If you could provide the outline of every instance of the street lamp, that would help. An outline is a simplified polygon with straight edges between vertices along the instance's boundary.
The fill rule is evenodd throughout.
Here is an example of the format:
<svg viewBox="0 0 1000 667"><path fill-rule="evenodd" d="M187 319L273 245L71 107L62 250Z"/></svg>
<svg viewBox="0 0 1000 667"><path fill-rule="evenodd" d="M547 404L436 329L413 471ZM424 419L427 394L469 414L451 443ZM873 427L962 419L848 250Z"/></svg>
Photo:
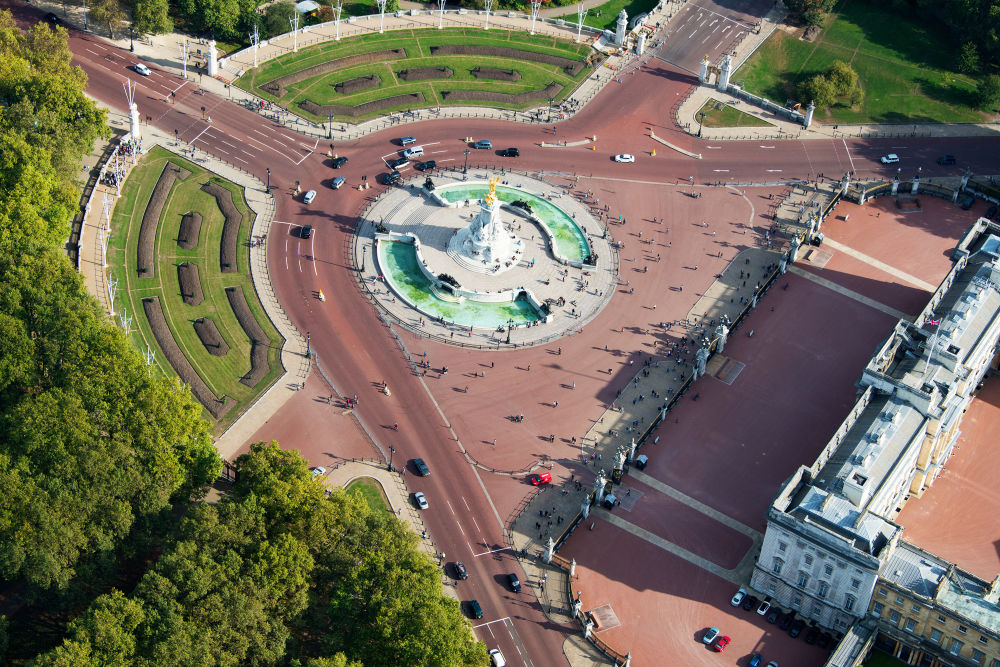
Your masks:
<svg viewBox="0 0 1000 667"><path fill-rule="evenodd" d="M463 172L463 174L467 174L468 168L468 158L471 151L469 148L464 151L465 155L465 164Z"/></svg>
<svg viewBox="0 0 1000 667"><path fill-rule="evenodd" d="M328 135L328 139L332 139L332 131L333 129L332 124L333 114L328 114L329 130Z"/></svg>
<svg viewBox="0 0 1000 667"><path fill-rule="evenodd" d="M707 114L704 112L700 112L698 115L700 125L699 126L699 130L698 137L701 138L702 136L703 124L704 118Z"/></svg>
<svg viewBox="0 0 1000 667"><path fill-rule="evenodd" d="M269 195L270 192L270 183L269 185L271 169L269 168L270 167L266 168L267 178L267 188L266 190Z"/></svg>
<svg viewBox="0 0 1000 667"><path fill-rule="evenodd" d="M360 269L362 273L365 271L365 259L366 257L367 245L363 246L362 263Z"/></svg>
<svg viewBox="0 0 1000 667"><path fill-rule="evenodd" d="M392 457L395 451L396 451L394 447L395 446L390 445L389 448L390 456L388 469L391 473L393 470Z"/></svg>
<svg viewBox="0 0 1000 667"><path fill-rule="evenodd" d="M130 38L130 52L134 52L134 31L133 27L129 26Z"/></svg>
<svg viewBox="0 0 1000 667"><path fill-rule="evenodd" d="M507 331L506 344L510 345L511 339L511 331L514 323L513 319L508 319L507 326L508 324Z"/></svg>
<svg viewBox="0 0 1000 667"><path fill-rule="evenodd" d="M554 100L554 98L549 98L548 105L548 109L547 121L548 123L551 119L551 115L552 107Z"/></svg>

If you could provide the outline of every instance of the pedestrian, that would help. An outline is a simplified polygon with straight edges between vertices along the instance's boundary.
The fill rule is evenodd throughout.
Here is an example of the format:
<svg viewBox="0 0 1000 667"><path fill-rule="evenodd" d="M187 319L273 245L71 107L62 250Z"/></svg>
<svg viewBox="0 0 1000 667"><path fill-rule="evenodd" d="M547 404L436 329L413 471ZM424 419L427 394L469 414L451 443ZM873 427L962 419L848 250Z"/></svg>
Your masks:
<svg viewBox="0 0 1000 667"><path fill-rule="evenodd" d="M497 442L495 438L494 437L492 444L495 448L496 445L496 441Z"/></svg>
<svg viewBox="0 0 1000 667"><path fill-rule="evenodd" d="M491 368L494 368L494 363L495 362L491 361Z"/></svg>

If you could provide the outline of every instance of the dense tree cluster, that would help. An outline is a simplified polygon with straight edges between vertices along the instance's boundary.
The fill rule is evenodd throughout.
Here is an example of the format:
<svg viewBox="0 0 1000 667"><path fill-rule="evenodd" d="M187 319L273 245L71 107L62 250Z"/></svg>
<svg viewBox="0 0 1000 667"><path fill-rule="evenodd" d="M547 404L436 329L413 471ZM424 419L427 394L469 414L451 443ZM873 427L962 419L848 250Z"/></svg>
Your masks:
<svg viewBox="0 0 1000 667"><path fill-rule="evenodd" d="M863 92L859 82L858 74L846 63L838 60L833 62L831 66L825 71L808 78L799 87L799 95L804 102L812 101L820 108L831 106L841 100L851 105L856 105L861 103L863 99Z"/></svg>
<svg viewBox="0 0 1000 667"><path fill-rule="evenodd" d="M793 17L797 18L807 25L818 25L822 23L827 13L831 11L836 4L836 0L784 0L784 3L791 13Z"/></svg>

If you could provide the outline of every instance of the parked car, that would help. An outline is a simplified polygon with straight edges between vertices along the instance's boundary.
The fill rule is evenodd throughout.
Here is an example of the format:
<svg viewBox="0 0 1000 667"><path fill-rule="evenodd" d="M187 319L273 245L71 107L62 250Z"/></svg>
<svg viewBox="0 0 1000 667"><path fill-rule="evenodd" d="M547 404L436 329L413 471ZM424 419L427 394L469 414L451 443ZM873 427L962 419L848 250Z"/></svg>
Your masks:
<svg viewBox="0 0 1000 667"><path fill-rule="evenodd" d="M500 155L504 157L519 157L520 153L518 148L514 147L510 147L501 151Z"/></svg>
<svg viewBox="0 0 1000 667"><path fill-rule="evenodd" d="M151 76L151 71L145 64L141 63L137 63L133 65L134 71L143 76Z"/></svg>
<svg viewBox="0 0 1000 667"><path fill-rule="evenodd" d="M740 588L731 600L731 605L735 607L739 607L747 594L746 589Z"/></svg>
<svg viewBox="0 0 1000 667"><path fill-rule="evenodd" d="M989 219L995 219L998 211L998 205L992 205L986 210L985 217Z"/></svg>
<svg viewBox="0 0 1000 667"><path fill-rule="evenodd" d="M61 20L55 13L49 12L44 17L45 21L49 23L52 27L58 26L62 24Z"/></svg>
<svg viewBox="0 0 1000 667"><path fill-rule="evenodd" d="M321 466L318 466L311 468L312 474L312 478L314 479L319 476L324 475L326 471L325 467Z"/></svg>
<svg viewBox="0 0 1000 667"><path fill-rule="evenodd" d="M763 659L761 654L756 653L752 655L750 660L747 667L759 667Z"/></svg>
<svg viewBox="0 0 1000 667"><path fill-rule="evenodd" d="M436 160L429 160L427 161L420 162L415 165L415 169L422 171L433 170L436 166Z"/></svg>
<svg viewBox="0 0 1000 667"><path fill-rule="evenodd" d="M459 561L454 563L454 569L456 578L463 580L468 579L468 574L466 568L462 562Z"/></svg>
<svg viewBox="0 0 1000 667"><path fill-rule="evenodd" d="M430 473L429 469L425 462L422 458L415 458L413 461L414 466L420 476L428 476Z"/></svg>
<svg viewBox="0 0 1000 667"><path fill-rule="evenodd" d="M714 640L718 637L719 633L719 629L716 627L712 627L707 630L703 637L703 642L707 645L712 644Z"/></svg>
<svg viewBox="0 0 1000 667"><path fill-rule="evenodd" d="M713 646L713 649L718 652L722 652L727 647L731 640L729 636L723 636L718 638Z"/></svg>
<svg viewBox="0 0 1000 667"><path fill-rule="evenodd" d="M757 615L765 616L770 608L770 601L766 599L762 602L761 602L757 609Z"/></svg>
<svg viewBox="0 0 1000 667"><path fill-rule="evenodd" d="M315 190L310 190L305 193L303 199L303 203L307 204L311 204L314 200L317 194Z"/></svg>
<svg viewBox="0 0 1000 667"><path fill-rule="evenodd" d="M516 593L521 593L521 584L516 574L512 573L507 575L507 579L512 591Z"/></svg>
<svg viewBox="0 0 1000 667"><path fill-rule="evenodd" d="M767 622L771 624L777 623L782 614L780 609L772 606L770 611L766 618Z"/></svg>
<svg viewBox="0 0 1000 667"><path fill-rule="evenodd" d="M883 164L892 164L899 163L901 158L896 154L888 154L880 158L880 162Z"/></svg>
<svg viewBox="0 0 1000 667"><path fill-rule="evenodd" d="M641 470L645 469L648 464L648 456L643 454L636 457L634 461L634 465L637 469Z"/></svg>
<svg viewBox="0 0 1000 667"><path fill-rule="evenodd" d="M959 205L962 210L969 210L975 202L975 197L971 194L965 194L959 201Z"/></svg>
<svg viewBox="0 0 1000 667"><path fill-rule="evenodd" d="M540 474L532 474L529 479L533 485L538 486L543 484L550 483L552 480L551 474L547 472L544 472Z"/></svg>
<svg viewBox="0 0 1000 667"><path fill-rule="evenodd" d="M821 632L818 640L817 644L820 648L824 649L828 648L832 640L830 633L825 632Z"/></svg>
<svg viewBox="0 0 1000 667"><path fill-rule="evenodd" d="M806 633L805 638L805 642L810 645L815 644L819 637L819 630L814 626L810 626Z"/></svg>
<svg viewBox="0 0 1000 667"><path fill-rule="evenodd" d="M425 496L422 492L415 492L413 495L414 501L419 509L424 510L429 508L429 504Z"/></svg>
<svg viewBox="0 0 1000 667"><path fill-rule="evenodd" d="M939 165L952 165L956 164L956 158L952 155L943 155L936 160Z"/></svg>
<svg viewBox="0 0 1000 667"><path fill-rule="evenodd" d="M792 624L789 630L789 635L793 638L798 637L801 633L805 626L805 622L801 619L796 619Z"/></svg>
<svg viewBox="0 0 1000 667"><path fill-rule="evenodd" d="M790 611L782 617L779 623L779 629L783 631L788 631L791 627L795 619L794 612Z"/></svg>
<svg viewBox="0 0 1000 667"><path fill-rule="evenodd" d="M777 661L771 660L766 667L779 667L779 665Z"/></svg>
<svg viewBox="0 0 1000 667"><path fill-rule="evenodd" d="M621 163L635 163L635 156L631 154L619 154L614 157L614 161Z"/></svg>
<svg viewBox="0 0 1000 667"><path fill-rule="evenodd" d="M506 667L506 662L504 657L499 649L493 649L489 651L490 659L493 667Z"/></svg>
<svg viewBox="0 0 1000 667"><path fill-rule="evenodd" d="M407 146L416 143L416 139L411 136L406 136L399 139L400 146Z"/></svg>
<svg viewBox="0 0 1000 667"><path fill-rule="evenodd" d="M389 185L395 184L401 180L401 172L394 170L384 175L384 184Z"/></svg>
<svg viewBox="0 0 1000 667"><path fill-rule="evenodd" d="M753 609L758 605L759 601L756 597L752 595L748 595L744 600L742 605L743 609L749 611Z"/></svg>
<svg viewBox="0 0 1000 667"><path fill-rule="evenodd" d="M480 605L477 600L473 599L468 602L468 607L470 616L475 619L481 619L483 616L483 611Z"/></svg>
<svg viewBox="0 0 1000 667"><path fill-rule="evenodd" d="M335 177L331 182L331 189L338 189L343 186L346 181L345 177Z"/></svg>
<svg viewBox="0 0 1000 667"><path fill-rule="evenodd" d="M478 149L492 149L492 142L489 140L480 140L473 143L473 148Z"/></svg>
<svg viewBox="0 0 1000 667"><path fill-rule="evenodd" d="M300 237L304 239L309 239L312 235L312 225L306 225L301 228Z"/></svg>
<svg viewBox="0 0 1000 667"><path fill-rule="evenodd" d="M341 168L348 162L348 158L343 156L339 156L341 157L334 158L331 163L331 167L337 169Z"/></svg>
<svg viewBox="0 0 1000 667"><path fill-rule="evenodd" d="M387 161L387 164L389 167L394 169L404 165L408 164L409 160L405 157L398 157Z"/></svg>

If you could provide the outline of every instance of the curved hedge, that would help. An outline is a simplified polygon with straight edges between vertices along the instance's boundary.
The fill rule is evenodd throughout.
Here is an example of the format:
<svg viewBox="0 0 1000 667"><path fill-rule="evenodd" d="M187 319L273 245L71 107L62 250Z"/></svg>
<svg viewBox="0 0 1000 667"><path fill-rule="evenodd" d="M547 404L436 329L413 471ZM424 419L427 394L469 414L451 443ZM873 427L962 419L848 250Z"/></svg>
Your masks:
<svg viewBox="0 0 1000 667"><path fill-rule="evenodd" d="M398 60L406 57L406 49L391 49L371 52L344 57L323 63L295 72L277 78L258 86L259 89L278 98L284 97L287 86L297 83L316 76L356 65L391 60Z"/></svg>
<svg viewBox="0 0 1000 667"><path fill-rule="evenodd" d="M217 327L212 318L205 317L194 320L193 326L199 339L207 351L214 356L223 356L228 353L230 348L221 335Z"/></svg>
<svg viewBox="0 0 1000 667"><path fill-rule="evenodd" d="M576 76L586 65L585 60L577 60L506 47L466 45L443 45L430 47L431 55L474 55L489 56L526 61L538 62L560 66L571 76Z"/></svg>
<svg viewBox="0 0 1000 667"><path fill-rule="evenodd" d="M404 94L384 98L356 106L340 105L319 105L310 100L305 100L299 103L300 107L306 111L318 116L338 115L355 117L390 108L409 105L415 106L423 103L424 99L423 94L418 92L413 94Z"/></svg>
<svg viewBox="0 0 1000 667"><path fill-rule="evenodd" d="M224 217L224 223L220 248L220 265L222 273L233 273L237 271L237 247L239 230L244 218L235 205L231 191L217 183L209 181L202 186L201 190L213 196Z"/></svg>
<svg viewBox="0 0 1000 667"><path fill-rule="evenodd" d="M507 70L498 68L486 67L477 67L470 71L474 77L478 79L485 79L507 81L511 82L520 80L523 76L516 70Z"/></svg>
<svg viewBox="0 0 1000 667"><path fill-rule="evenodd" d="M338 93L348 95L368 89L378 87L381 83L381 78L373 74L367 76L351 79L335 85L334 90Z"/></svg>
<svg viewBox="0 0 1000 667"><path fill-rule="evenodd" d="M439 79L450 78L455 73L450 67L427 67L425 68L416 68L404 70L397 73L397 77L404 81L409 82L432 79Z"/></svg>
<svg viewBox="0 0 1000 667"><path fill-rule="evenodd" d="M545 100L556 97L563 87L555 82L551 82L545 88L527 91L516 94L507 94L484 90L467 90L461 89L450 91L442 91L441 96L445 99L451 101L485 101L501 103L522 105L535 100Z"/></svg>
<svg viewBox="0 0 1000 667"><path fill-rule="evenodd" d="M192 250L196 248L199 241L200 229L202 222L202 215L198 212L189 212L182 216L177 242L182 249L188 250Z"/></svg>
<svg viewBox="0 0 1000 667"><path fill-rule="evenodd" d="M184 302L191 306L198 306L204 299L203 291L200 282L199 271L197 265L189 262L181 262L177 267L181 295Z"/></svg>
<svg viewBox="0 0 1000 667"><path fill-rule="evenodd" d="M190 172L171 162L166 162L155 186L152 194L144 212L139 231L137 247L137 271L139 277L153 277L155 273L155 243L156 231L162 211L175 180L182 180L188 176Z"/></svg>
<svg viewBox="0 0 1000 667"><path fill-rule="evenodd" d="M239 381L249 387L253 387L268 374L270 369L267 354L269 340L248 306L242 287L226 287L226 294L236 318L251 342L251 370Z"/></svg>

